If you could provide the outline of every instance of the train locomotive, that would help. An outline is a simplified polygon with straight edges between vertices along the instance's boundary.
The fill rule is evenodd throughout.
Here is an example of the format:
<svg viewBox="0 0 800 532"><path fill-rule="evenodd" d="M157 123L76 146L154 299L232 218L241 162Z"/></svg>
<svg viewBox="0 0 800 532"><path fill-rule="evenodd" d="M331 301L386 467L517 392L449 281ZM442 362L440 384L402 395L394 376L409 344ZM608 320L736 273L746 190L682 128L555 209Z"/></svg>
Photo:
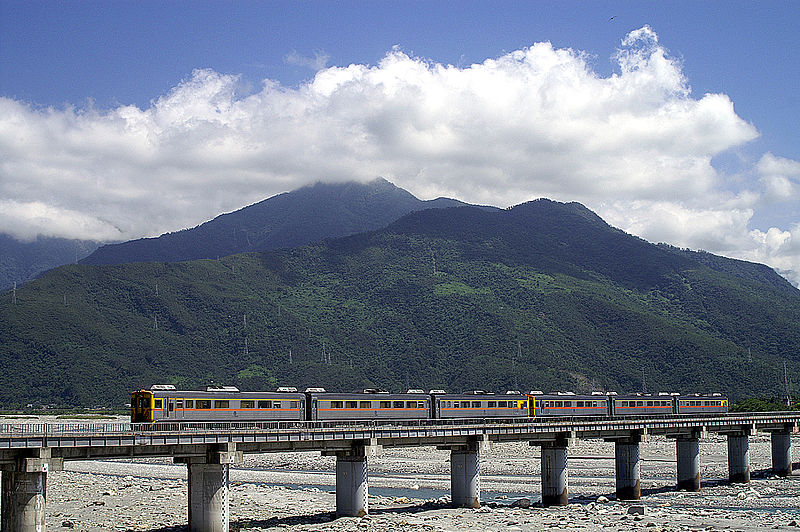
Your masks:
<svg viewBox="0 0 800 532"><path fill-rule="evenodd" d="M442 390L409 390L405 393L394 393L373 389L350 393L327 392L324 388L309 388L302 393L295 388L282 387L273 392L243 392L234 387L209 386L204 390L177 390L173 385L154 385L150 389L134 391L131 398L131 423L199 421L245 422L254 421L339 421L509 418L514 419L580 418L589 417L618 418L629 416L685 414L723 414L728 412L728 399L720 394L602 394L580 395L572 393L510 392L499 394L476 391L459 394L446 393Z"/></svg>

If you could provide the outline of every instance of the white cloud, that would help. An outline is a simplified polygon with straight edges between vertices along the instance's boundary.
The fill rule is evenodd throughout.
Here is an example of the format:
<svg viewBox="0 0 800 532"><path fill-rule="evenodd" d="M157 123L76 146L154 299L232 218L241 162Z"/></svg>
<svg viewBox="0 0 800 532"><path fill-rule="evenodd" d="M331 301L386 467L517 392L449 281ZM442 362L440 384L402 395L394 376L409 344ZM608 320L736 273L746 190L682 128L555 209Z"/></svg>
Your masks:
<svg viewBox="0 0 800 532"><path fill-rule="evenodd" d="M45 109L0 97L0 196L9 205L41 205L76 236L95 230L96 238L136 238L193 226L218 214L315 181L370 180L380 175L422 197L451 196L467 201L505 206L544 196L566 201L579 200L622 228L648 238L720 252L768 252L747 226L763 194L784 197L796 193L797 163L767 154L758 164L763 191L724 192L724 178L711 164L712 157L758 137L755 127L738 116L726 94L693 95L680 63L671 57L651 28L645 27L626 35L616 56L618 71L607 78L594 73L585 53L541 43L463 68L409 56L396 47L375 65L326 66L328 58L321 53L311 60L293 52L285 61L317 70L313 80L292 89L267 79L259 90L242 94L239 78L202 69L144 109L129 105L110 109ZM21 209L6 207L0 220L0 231L25 237L37 228L48 235L56 224L33 223L34 215L14 217ZM785 268L800 271L800 261Z"/></svg>
<svg viewBox="0 0 800 532"><path fill-rule="evenodd" d="M758 161L757 168L761 182L765 190L765 199L771 202L794 201L800 200L800 162L776 156L768 152Z"/></svg>
<svg viewBox="0 0 800 532"><path fill-rule="evenodd" d="M326 67L329 60L329 56L322 52L315 52L314 58L303 56L294 50L284 57L285 63L308 68L314 71L318 71L323 69Z"/></svg>

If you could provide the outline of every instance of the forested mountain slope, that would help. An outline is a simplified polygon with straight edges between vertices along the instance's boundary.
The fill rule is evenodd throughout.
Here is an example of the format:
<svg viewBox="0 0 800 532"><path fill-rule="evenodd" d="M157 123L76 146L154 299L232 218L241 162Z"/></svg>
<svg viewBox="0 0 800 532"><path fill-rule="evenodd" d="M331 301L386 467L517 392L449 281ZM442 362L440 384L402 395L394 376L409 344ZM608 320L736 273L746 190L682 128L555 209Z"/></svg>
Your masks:
<svg viewBox="0 0 800 532"><path fill-rule="evenodd" d="M572 390L665 391L722 391L735 398L780 390L785 359L793 376L800 366L800 292L757 265L713 268L689 255L654 245L611 227L581 205L538 200L501 211L464 207L413 212L383 229L292 249L180 263L141 263L111 266L70 265L54 270L18 291L16 306L5 296L0 306L0 404L36 402L95 404L126 402L130 390L159 382L192 388L212 381L252 389L267 389L276 385L321 386L344 391L363 387L472 389Z"/></svg>
<svg viewBox="0 0 800 532"><path fill-rule="evenodd" d="M46 237L39 237L31 241L20 241L6 234L0 234L0 290L4 290L13 286L15 282L20 286L42 272L61 265L76 262L93 252L101 244L93 241Z"/></svg>

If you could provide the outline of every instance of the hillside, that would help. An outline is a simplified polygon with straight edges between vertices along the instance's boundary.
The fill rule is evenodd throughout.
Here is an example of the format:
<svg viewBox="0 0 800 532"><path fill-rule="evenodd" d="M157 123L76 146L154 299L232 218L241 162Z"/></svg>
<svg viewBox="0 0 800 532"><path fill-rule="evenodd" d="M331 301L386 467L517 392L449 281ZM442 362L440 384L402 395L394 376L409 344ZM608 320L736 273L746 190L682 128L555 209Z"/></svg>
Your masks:
<svg viewBox="0 0 800 532"><path fill-rule="evenodd" d="M408 213L425 209L465 205L459 201L443 198L424 201L380 178L368 183L349 182L333 184L319 183L275 196L233 212L221 215L196 227L159 236L103 246L81 262L87 264L118 264L155 261L174 262L209 258L214 259L240 253L296 247L327 238L338 237L381 228Z"/></svg>
<svg viewBox="0 0 800 532"><path fill-rule="evenodd" d="M61 265L75 262L86 257L98 247L100 243L92 241L45 237L40 237L28 242L19 241L6 234L0 234L0 290L5 290L12 287L15 282L20 286L42 272Z"/></svg>
<svg viewBox="0 0 800 532"><path fill-rule="evenodd" d="M103 266L73 265L59 268L18 290L16 306L5 297L0 305L0 344L0 403L122 404L131 390L164 381L187 387L213 382L238 385L243 389L265 389L277 385L320 386L341 390L378 386L396 391L404 388L590 390L639 391L644 384L651 391L722 391L735 398L779 391L785 359L793 376L800 368L800 290L785 288L777 275L745 262L723 267L728 259L715 259L716 269L690 255L654 245L613 228L583 206L540 200L502 211L463 207L415 212L378 231L329 240L296 249L235 255L219 260Z"/></svg>

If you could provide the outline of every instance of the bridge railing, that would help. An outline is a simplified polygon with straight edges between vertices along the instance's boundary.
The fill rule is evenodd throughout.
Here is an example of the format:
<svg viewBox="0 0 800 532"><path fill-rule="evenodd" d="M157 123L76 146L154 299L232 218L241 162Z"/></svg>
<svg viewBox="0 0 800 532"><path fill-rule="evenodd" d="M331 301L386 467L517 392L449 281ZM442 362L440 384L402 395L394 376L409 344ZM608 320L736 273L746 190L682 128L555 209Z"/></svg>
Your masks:
<svg viewBox="0 0 800 532"><path fill-rule="evenodd" d="M0 434L7 436L23 436L77 434L104 434L139 433L156 431L163 432L251 432L300 430L305 431L334 430L381 430L440 427L456 427L495 426L501 427L538 425L547 426L563 424L568 431L570 425L604 424L619 425L634 423L654 424L677 421L723 423L757 423L791 421L800 421L800 411L788 412L748 413L744 414L696 415L677 414L646 417L584 417L522 418L485 418L394 420L280 421L229 421L136 423L120 422L64 423L0 423Z"/></svg>

